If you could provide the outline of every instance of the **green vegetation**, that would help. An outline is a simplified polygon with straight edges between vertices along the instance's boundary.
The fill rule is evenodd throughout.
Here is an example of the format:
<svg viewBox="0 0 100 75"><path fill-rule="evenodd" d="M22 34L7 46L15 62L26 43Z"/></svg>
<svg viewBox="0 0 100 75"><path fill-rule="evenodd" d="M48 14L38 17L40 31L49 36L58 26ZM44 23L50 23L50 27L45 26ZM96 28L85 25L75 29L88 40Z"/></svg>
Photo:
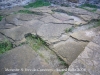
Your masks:
<svg viewBox="0 0 100 75"><path fill-rule="evenodd" d="M21 46L25 44L28 44L28 42L26 41L21 43L17 46Z"/></svg>
<svg viewBox="0 0 100 75"><path fill-rule="evenodd" d="M68 63L67 65L65 61L58 56L59 63L60 61L62 66L63 64L67 70L68 66L69 67ZM62 75L67 71L61 71L60 74Z"/></svg>
<svg viewBox="0 0 100 75"><path fill-rule="evenodd" d="M3 16L0 16L0 22L3 18Z"/></svg>
<svg viewBox="0 0 100 75"><path fill-rule="evenodd" d="M88 7L93 8L97 8L97 6L96 5L88 4L87 3L80 6L83 7Z"/></svg>
<svg viewBox="0 0 100 75"><path fill-rule="evenodd" d="M88 29L95 28L99 26L100 26L100 20L95 20L90 22L92 26L88 27ZM93 26L92 24L93 22Z"/></svg>
<svg viewBox="0 0 100 75"><path fill-rule="evenodd" d="M46 2L42 0L37 0L36 2L28 4L29 5L24 6L24 8L28 8L33 7L35 8L45 6L49 6L51 4L48 2Z"/></svg>
<svg viewBox="0 0 100 75"><path fill-rule="evenodd" d="M41 39L38 35L34 35L28 34L26 37L27 41L33 49L34 50L36 51L42 47L48 48L46 47L48 46L46 42Z"/></svg>
<svg viewBox="0 0 100 75"><path fill-rule="evenodd" d="M61 75L62 75L67 71L61 71L61 73L60 71Z"/></svg>
<svg viewBox="0 0 100 75"><path fill-rule="evenodd" d="M100 21L99 19L97 25L100 26Z"/></svg>
<svg viewBox="0 0 100 75"><path fill-rule="evenodd" d="M96 5L88 4L84 4L79 7L86 10L87 10L91 12L95 12L97 10L97 6ZM89 7L89 8L88 9L88 7Z"/></svg>
<svg viewBox="0 0 100 75"><path fill-rule="evenodd" d="M66 66L67 69L69 66L70 65L66 64L66 62L58 56L59 63L60 61L62 66L63 65Z"/></svg>
<svg viewBox="0 0 100 75"><path fill-rule="evenodd" d="M68 7L70 6L66 4L61 4L61 6Z"/></svg>
<svg viewBox="0 0 100 75"><path fill-rule="evenodd" d="M100 21L99 19L94 27L93 25L94 28L100 26Z"/></svg>
<svg viewBox="0 0 100 75"><path fill-rule="evenodd" d="M3 40L5 41L0 42L0 54L1 54L11 49L12 49L13 46L11 42L7 40Z"/></svg>
<svg viewBox="0 0 100 75"><path fill-rule="evenodd" d="M72 32L75 27L73 25L71 28L67 28L65 31L66 33L71 32Z"/></svg>

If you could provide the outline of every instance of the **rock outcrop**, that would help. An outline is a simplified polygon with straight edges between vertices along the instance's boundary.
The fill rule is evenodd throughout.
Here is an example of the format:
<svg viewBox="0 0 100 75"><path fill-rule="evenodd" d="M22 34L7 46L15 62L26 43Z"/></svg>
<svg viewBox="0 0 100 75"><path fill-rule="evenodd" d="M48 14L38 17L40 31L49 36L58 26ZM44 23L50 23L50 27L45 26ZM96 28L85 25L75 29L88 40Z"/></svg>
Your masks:
<svg viewBox="0 0 100 75"><path fill-rule="evenodd" d="M0 56L0 75L13 75L11 74L20 75L58 75L62 73L60 71L59 74L56 70L56 72L52 71L40 72L33 71L29 72L17 71L11 72L13 71L6 71L5 73L5 68L17 68L21 70L22 67L23 69L27 68L31 69L36 68L40 68L45 69L43 68L50 69L54 69L58 68L60 69L64 69L68 68L68 70L79 67L83 70L87 70L85 72L83 71L78 73L78 74L87 75L99 75L99 71L96 69L100 69L99 65L98 67L99 61L99 57L100 57L99 53L100 47L99 41L100 27L99 25L100 15L99 13L97 13L99 9L95 12L91 12L84 9L72 7L63 7L59 6L55 7L47 6L49 7L30 8L26 9L32 13L24 12L19 12L19 10L27 10L22 7L16 8L16 7L9 10L2 10L0 11L0 15L3 15L4 17L0 22L0 42L2 42L5 38L11 41L14 46L15 47L11 50L5 53ZM30 48L27 44L26 37L30 34L35 36L35 40L38 39L39 43L41 38L44 45L46 42L46 46L50 47L47 49L43 48L43 47L37 50L37 51L31 48L38 44L32 44L32 39L30 40L31 44L28 44L32 46ZM74 75L78 72L69 72L69 71L64 74L66 75Z"/></svg>
<svg viewBox="0 0 100 75"><path fill-rule="evenodd" d="M100 40L97 39L100 39L100 33L85 47L85 50L76 58L78 59L75 59L71 65L69 67L68 72L67 72L63 75L99 75L100 74L99 70L100 66L99 67L100 61L100 56L99 58L100 52Z"/></svg>
<svg viewBox="0 0 100 75"><path fill-rule="evenodd" d="M33 49L32 51L32 47L31 49L28 45L22 45L24 46L17 47L14 49L8 52L1 56L0 57L0 75L34 75L32 74L37 75L59 75L59 73L51 71L47 71L43 72L39 71L40 69L42 70L45 69L43 70L48 69L50 69L48 70L52 69L45 61L44 63L44 59L43 61L40 57L39 58L37 54Z"/></svg>

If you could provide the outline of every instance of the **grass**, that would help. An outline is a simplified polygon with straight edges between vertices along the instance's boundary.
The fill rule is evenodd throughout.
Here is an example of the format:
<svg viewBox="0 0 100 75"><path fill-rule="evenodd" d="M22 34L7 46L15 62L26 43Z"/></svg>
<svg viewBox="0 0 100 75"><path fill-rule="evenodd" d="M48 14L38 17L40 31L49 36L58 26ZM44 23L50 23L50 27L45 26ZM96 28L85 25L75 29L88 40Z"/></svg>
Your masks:
<svg viewBox="0 0 100 75"><path fill-rule="evenodd" d="M93 25L94 28L100 26L100 21L99 19L94 27Z"/></svg>
<svg viewBox="0 0 100 75"><path fill-rule="evenodd" d="M11 42L7 40L3 40L5 41L0 42L0 54L4 53L9 50L12 49L13 46Z"/></svg>
<svg viewBox="0 0 100 75"><path fill-rule="evenodd" d="M100 26L100 20L95 20L90 22L94 23L93 26L88 27L88 29L95 28L99 26Z"/></svg>
<svg viewBox="0 0 100 75"><path fill-rule="evenodd" d="M0 22L3 18L4 17L0 15Z"/></svg>
<svg viewBox="0 0 100 75"><path fill-rule="evenodd" d="M61 4L61 6L68 7L70 6L66 4Z"/></svg>
<svg viewBox="0 0 100 75"><path fill-rule="evenodd" d="M88 4L87 3L82 5L81 4L80 8L87 10L91 12L95 12L97 10L97 6L96 5ZM93 8L91 9L89 9L85 7Z"/></svg>
<svg viewBox="0 0 100 75"><path fill-rule="evenodd" d="M67 71L61 71L61 73L60 71L61 75L62 75Z"/></svg>
<svg viewBox="0 0 100 75"><path fill-rule="evenodd" d="M67 64L66 63L63 59L62 60L59 56L58 59L61 63L61 65L67 66L65 67L68 68L70 66Z"/></svg>
<svg viewBox="0 0 100 75"><path fill-rule="evenodd" d="M37 51L38 50L42 47L46 47L45 48L48 46L46 42L41 39L38 35L34 35L28 34L26 37L27 41L33 49L33 50Z"/></svg>
<svg viewBox="0 0 100 75"><path fill-rule="evenodd" d="M68 33L68 32L72 32L75 27L75 26L70 27L72 28L66 28L65 32Z"/></svg>
<svg viewBox="0 0 100 75"><path fill-rule="evenodd" d="M65 61L58 56L58 59L60 63L61 61L61 65L67 66L65 68L69 69L67 68L69 67L68 63L67 65ZM67 71L61 71L60 74L62 75Z"/></svg>
<svg viewBox="0 0 100 75"><path fill-rule="evenodd" d="M51 4L48 2L46 2L42 0L37 0L36 2L28 4L29 5L24 6L24 8L28 8L33 7L35 8L45 6L49 6Z"/></svg>
<svg viewBox="0 0 100 75"><path fill-rule="evenodd" d="M100 20L98 20L97 25L100 26Z"/></svg>
<svg viewBox="0 0 100 75"><path fill-rule="evenodd" d="M17 46L21 46L25 44L28 44L28 42L26 41L21 43Z"/></svg>
<svg viewBox="0 0 100 75"><path fill-rule="evenodd" d="M84 7L88 7L93 8L97 8L97 6L96 5L88 4L87 3L80 6Z"/></svg>

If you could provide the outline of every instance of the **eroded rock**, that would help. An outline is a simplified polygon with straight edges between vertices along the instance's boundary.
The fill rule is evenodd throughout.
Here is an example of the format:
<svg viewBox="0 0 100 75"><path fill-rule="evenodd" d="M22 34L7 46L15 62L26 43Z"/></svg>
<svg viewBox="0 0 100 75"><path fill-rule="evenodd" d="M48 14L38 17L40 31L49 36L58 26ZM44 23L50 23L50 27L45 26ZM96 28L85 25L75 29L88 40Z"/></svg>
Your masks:
<svg viewBox="0 0 100 75"><path fill-rule="evenodd" d="M59 73L52 71L41 71L43 72L37 71L33 71L31 70L35 70L39 69L37 70L42 69L51 69L53 68L49 68L51 67L39 57L38 57L37 53L33 50L32 51L32 47L31 49L28 45L22 45L24 46L17 47L4 54L1 56L0 57L0 74L2 75L6 75L4 74L9 75L15 74L20 75L27 75L27 74L31 75L35 74L33 75L55 75L53 74L59 75ZM4 71L8 69L10 71ZM15 71L10 70L12 69Z"/></svg>
<svg viewBox="0 0 100 75"><path fill-rule="evenodd" d="M78 57L69 67L69 72L70 72L71 69L74 69L74 71L71 71L71 74L68 73L68 72L64 74L66 75L76 74L85 75L83 74L88 75L99 75L100 74L99 70L100 68L99 63L100 65L100 42L96 43L98 40L99 42L98 37L100 40L100 34L98 34L93 40L93 42L90 42L85 49ZM76 70L76 72L75 69L78 69L81 71Z"/></svg>
<svg viewBox="0 0 100 75"><path fill-rule="evenodd" d="M97 19L95 20L99 19L99 15L92 12L90 12L80 8L70 7L58 7L60 8L56 8L56 11L68 13L70 15L77 15L75 16L79 17L85 21L88 22L92 20Z"/></svg>
<svg viewBox="0 0 100 75"><path fill-rule="evenodd" d="M66 41L62 42L60 42L58 43L53 45L53 49L65 62L70 65L77 57L84 49L85 47L88 43L89 42L76 41L70 38Z"/></svg>
<svg viewBox="0 0 100 75"><path fill-rule="evenodd" d="M65 33L66 28L71 28L72 26L73 25L65 24L56 24L48 23L50 24L46 24L42 26L41 26L37 32L37 33L42 39L43 37L43 41L44 40L48 43L56 42L58 40L57 37L58 37L63 33Z"/></svg>
<svg viewBox="0 0 100 75"><path fill-rule="evenodd" d="M100 31L100 27L96 27L98 28L94 28L89 30L76 32L71 34L72 37L78 40L89 41L93 41L91 40L95 37L93 36L97 36L95 35Z"/></svg>

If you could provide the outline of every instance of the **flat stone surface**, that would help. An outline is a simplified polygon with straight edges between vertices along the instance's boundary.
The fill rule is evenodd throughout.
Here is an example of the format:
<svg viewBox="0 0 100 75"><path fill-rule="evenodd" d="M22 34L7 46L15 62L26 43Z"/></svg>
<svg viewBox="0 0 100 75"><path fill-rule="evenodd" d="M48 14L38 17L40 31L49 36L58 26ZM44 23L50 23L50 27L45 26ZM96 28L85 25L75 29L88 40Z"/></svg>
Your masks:
<svg viewBox="0 0 100 75"><path fill-rule="evenodd" d="M6 22L12 24L17 25L18 23L17 15L18 16L17 14L13 14L6 17Z"/></svg>
<svg viewBox="0 0 100 75"><path fill-rule="evenodd" d="M99 39L100 35L100 31L99 34L94 38L93 42L99 45L100 45L100 40Z"/></svg>
<svg viewBox="0 0 100 75"><path fill-rule="evenodd" d="M12 24L17 26L20 26L20 25L26 25L28 21L28 20L32 20L32 16L31 17L27 17L27 16L30 16L27 14L27 15L24 15L24 17L23 17L23 14L13 14L6 17L6 21L8 24ZM27 17L27 18L26 17ZM26 21L25 21L26 20Z"/></svg>
<svg viewBox="0 0 100 75"><path fill-rule="evenodd" d="M82 20L82 19L77 17L73 15L74 16L70 15L69 15L65 13L61 13L57 12L51 15L54 15L52 16L62 21L65 21L66 24L66 22L74 25L86 24L86 22Z"/></svg>
<svg viewBox="0 0 100 75"><path fill-rule="evenodd" d="M2 30L1 32L5 34L7 36L11 38L16 41L22 40L23 39L25 34L29 33L33 33L31 32L34 31L31 27L27 26L28 27L22 26L24 27L21 26L17 26L19 27L15 27L10 29ZM30 30L30 28L31 28L31 29Z"/></svg>
<svg viewBox="0 0 100 75"><path fill-rule="evenodd" d="M42 6L44 7L33 8L35 9L31 8L28 10L32 11L36 11L39 12L52 14L53 12L50 7L46 6Z"/></svg>
<svg viewBox="0 0 100 75"><path fill-rule="evenodd" d="M24 46L16 47L16 48L11 50L4 54L0 56L0 75L29 75L27 74L31 75L35 74L33 75L55 75L53 73L55 72L49 71L41 71L43 72L35 71L28 71L28 69L32 69L30 70L37 69L51 69L50 66L39 57L37 55L33 49L32 51L32 47L31 49L28 45L22 45ZM8 70L13 69L17 69L19 70L11 71L6 71L8 68ZM55 73L56 75L60 75L56 72Z"/></svg>
<svg viewBox="0 0 100 75"><path fill-rule="evenodd" d="M71 15L75 15L79 17L88 22L89 21L90 21L94 19L99 19L99 15L92 12L90 12L80 8L70 7L59 7L55 9L61 12L65 12Z"/></svg>
<svg viewBox="0 0 100 75"><path fill-rule="evenodd" d="M2 29L1 32L2 33L11 38L14 40L18 41L22 40L25 36L25 34L32 33L36 33L36 32L38 29L43 23L38 21L39 20L33 20L27 23L23 26L18 26L8 29Z"/></svg>
<svg viewBox="0 0 100 75"><path fill-rule="evenodd" d="M15 25L6 23L5 18L3 18L1 22L0 20L0 29L9 29L15 27Z"/></svg>
<svg viewBox="0 0 100 75"><path fill-rule="evenodd" d="M93 42L90 42L85 49L78 57L76 60L75 58L75 60L69 67L69 71L72 69L82 69L80 70L84 73L81 73L77 72L79 71L72 71L72 74L75 74L76 74L76 72L80 73L79 74L80 75L99 75L100 74L99 70L100 68L99 63L100 65L100 44L95 42L99 40L97 39L100 39L100 35L99 37L100 34L98 34L93 40ZM67 71L65 75L70 75L71 75L71 74L69 74ZM87 74L83 74L85 73L89 73Z"/></svg>
<svg viewBox="0 0 100 75"><path fill-rule="evenodd" d="M34 17L34 15L30 14L21 13L20 15L19 13L19 17L17 19L24 21L28 21L33 19Z"/></svg>
<svg viewBox="0 0 100 75"><path fill-rule="evenodd" d="M65 62L70 65L77 57L84 49L85 47L88 43L86 42L76 41L70 38L67 40L68 41L58 43L53 45L53 49Z"/></svg>
<svg viewBox="0 0 100 75"><path fill-rule="evenodd" d="M43 25L38 29L37 33L39 36L43 38L43 40L47 41L47 43L52 43L52 40L58 41L57 40L57 37L58 37L63 33L65 33L65 31L68 27L68 29L72 27L72 25L66 24L54 24L51 23ZM53 42L54 42L55 41L53 41ZM55 39L56 39L56 40L55 40Z"/></svg>
<svg viewBox="0 0 100 75"><path fill-rule="evenodd" d="M15 25L6 23L5 18L3 18L1 22L0 20L0 29L9 29L15 27Z"/></svg>
<svg viewBox="0 0 100 75"><path fill-rule="evenodd" d="M88 29L88 23L92 26L90 22L93 20L98 20L100 19L100 15L95 12L90 12L86 10L80 8L70 7L52 6L50 7L44 7L34 8L30 8L27 10L34 12L31 14L20 13L14 14L15 10L16 9L16 11L19 11L20 8L14 8L11 10L5 10L1 12L0 13L0 14L4 15L4 17L2 21L0 23L0 34L0 41L4 39L4 36L8 38L8 39L12 39L14 43L18 44L18 45L24 41L25 43L25 36L29 33L33 34L37 34L40 37L46 42L48 43L49 47L55 51L57 55L61 57L66 63L70 65L69 70L73 68L82 68L87 70L83 72L84 71L79 72L75 71L66 72L65 75L98 75L100 74L98 68L99 70L100 66L98 66L100 63L99 57L100 53L99 51L100 49L99 44L100 46L99 35L97 37L97 33L98 35L100 31L100 27ZM18 47L0 56L0 69L3 69L2 73L0 70L0 75L6 75L4 74L13 75L60 75L56 72L33 72L35 71L29 72L21 72L23 71L15 72L4 72L4 67L7 68L32 68L50 68L51 70L50 66L52 66L55 68L56 65L58 64L56 60L53 60L57 58L56 57L52 58L52 59L49 57L54 57L48 52L43 50L38 52L42 53L45 56L47 56L46 59L50 59L49 61L49 65L42 59L38 56L36 54L29 46L25 45L24 46ZM79 27L80 28L73 31L70 31L75 27ZM56 62L56 64L53 64L51 61L50 63L51 60L54 62ZM85 31L80 31L83 29ZM94 36L96 38L93 40ZM6 11L8 11L8 15L7 13ZM87 27L87 28L85 27L86 25ZM65 31L68 30L68 32ZM4 14L2 13L5 12ZM88 47L87 45L88 43Z"/></svg>
<svg viewBox="0 0 100 75"><path fill-rule="evenodd" d="M76 32L71 34L72 37L78 40L88 41L92 41L93 37L97 35L96 34L100 31L100 27L96 27L98 28L93 28L89 30Z"/></svg>
<svg viewBox="0 0 100 75"><path fill-rule="evenodd" d="M60 20L55 18L50 15L50 16L45 17L41 19L40 20L46 23L64 23Z"/></svg>
<svg viewBox="0 0 100 75"><path fill-rule="evenodd" d="M5 24L5 20L3 18L0 22L0 28L4 28Z"/></svg>
<svg viewBox="0 0 100 75"><path fill-rule="evenodd" d="M11 69L15 69L18 68L18 69L22 68L26 68L28 66L26 65L30 65L28 64L38 56L36 54L29 46L25 45L23 46L21 46L9 51L9 52L6 53L0 56L0 74L3 75L11 73L14 73L10 71L11 72L7 71L9 72L5 72L5 68Z"/></svg>

